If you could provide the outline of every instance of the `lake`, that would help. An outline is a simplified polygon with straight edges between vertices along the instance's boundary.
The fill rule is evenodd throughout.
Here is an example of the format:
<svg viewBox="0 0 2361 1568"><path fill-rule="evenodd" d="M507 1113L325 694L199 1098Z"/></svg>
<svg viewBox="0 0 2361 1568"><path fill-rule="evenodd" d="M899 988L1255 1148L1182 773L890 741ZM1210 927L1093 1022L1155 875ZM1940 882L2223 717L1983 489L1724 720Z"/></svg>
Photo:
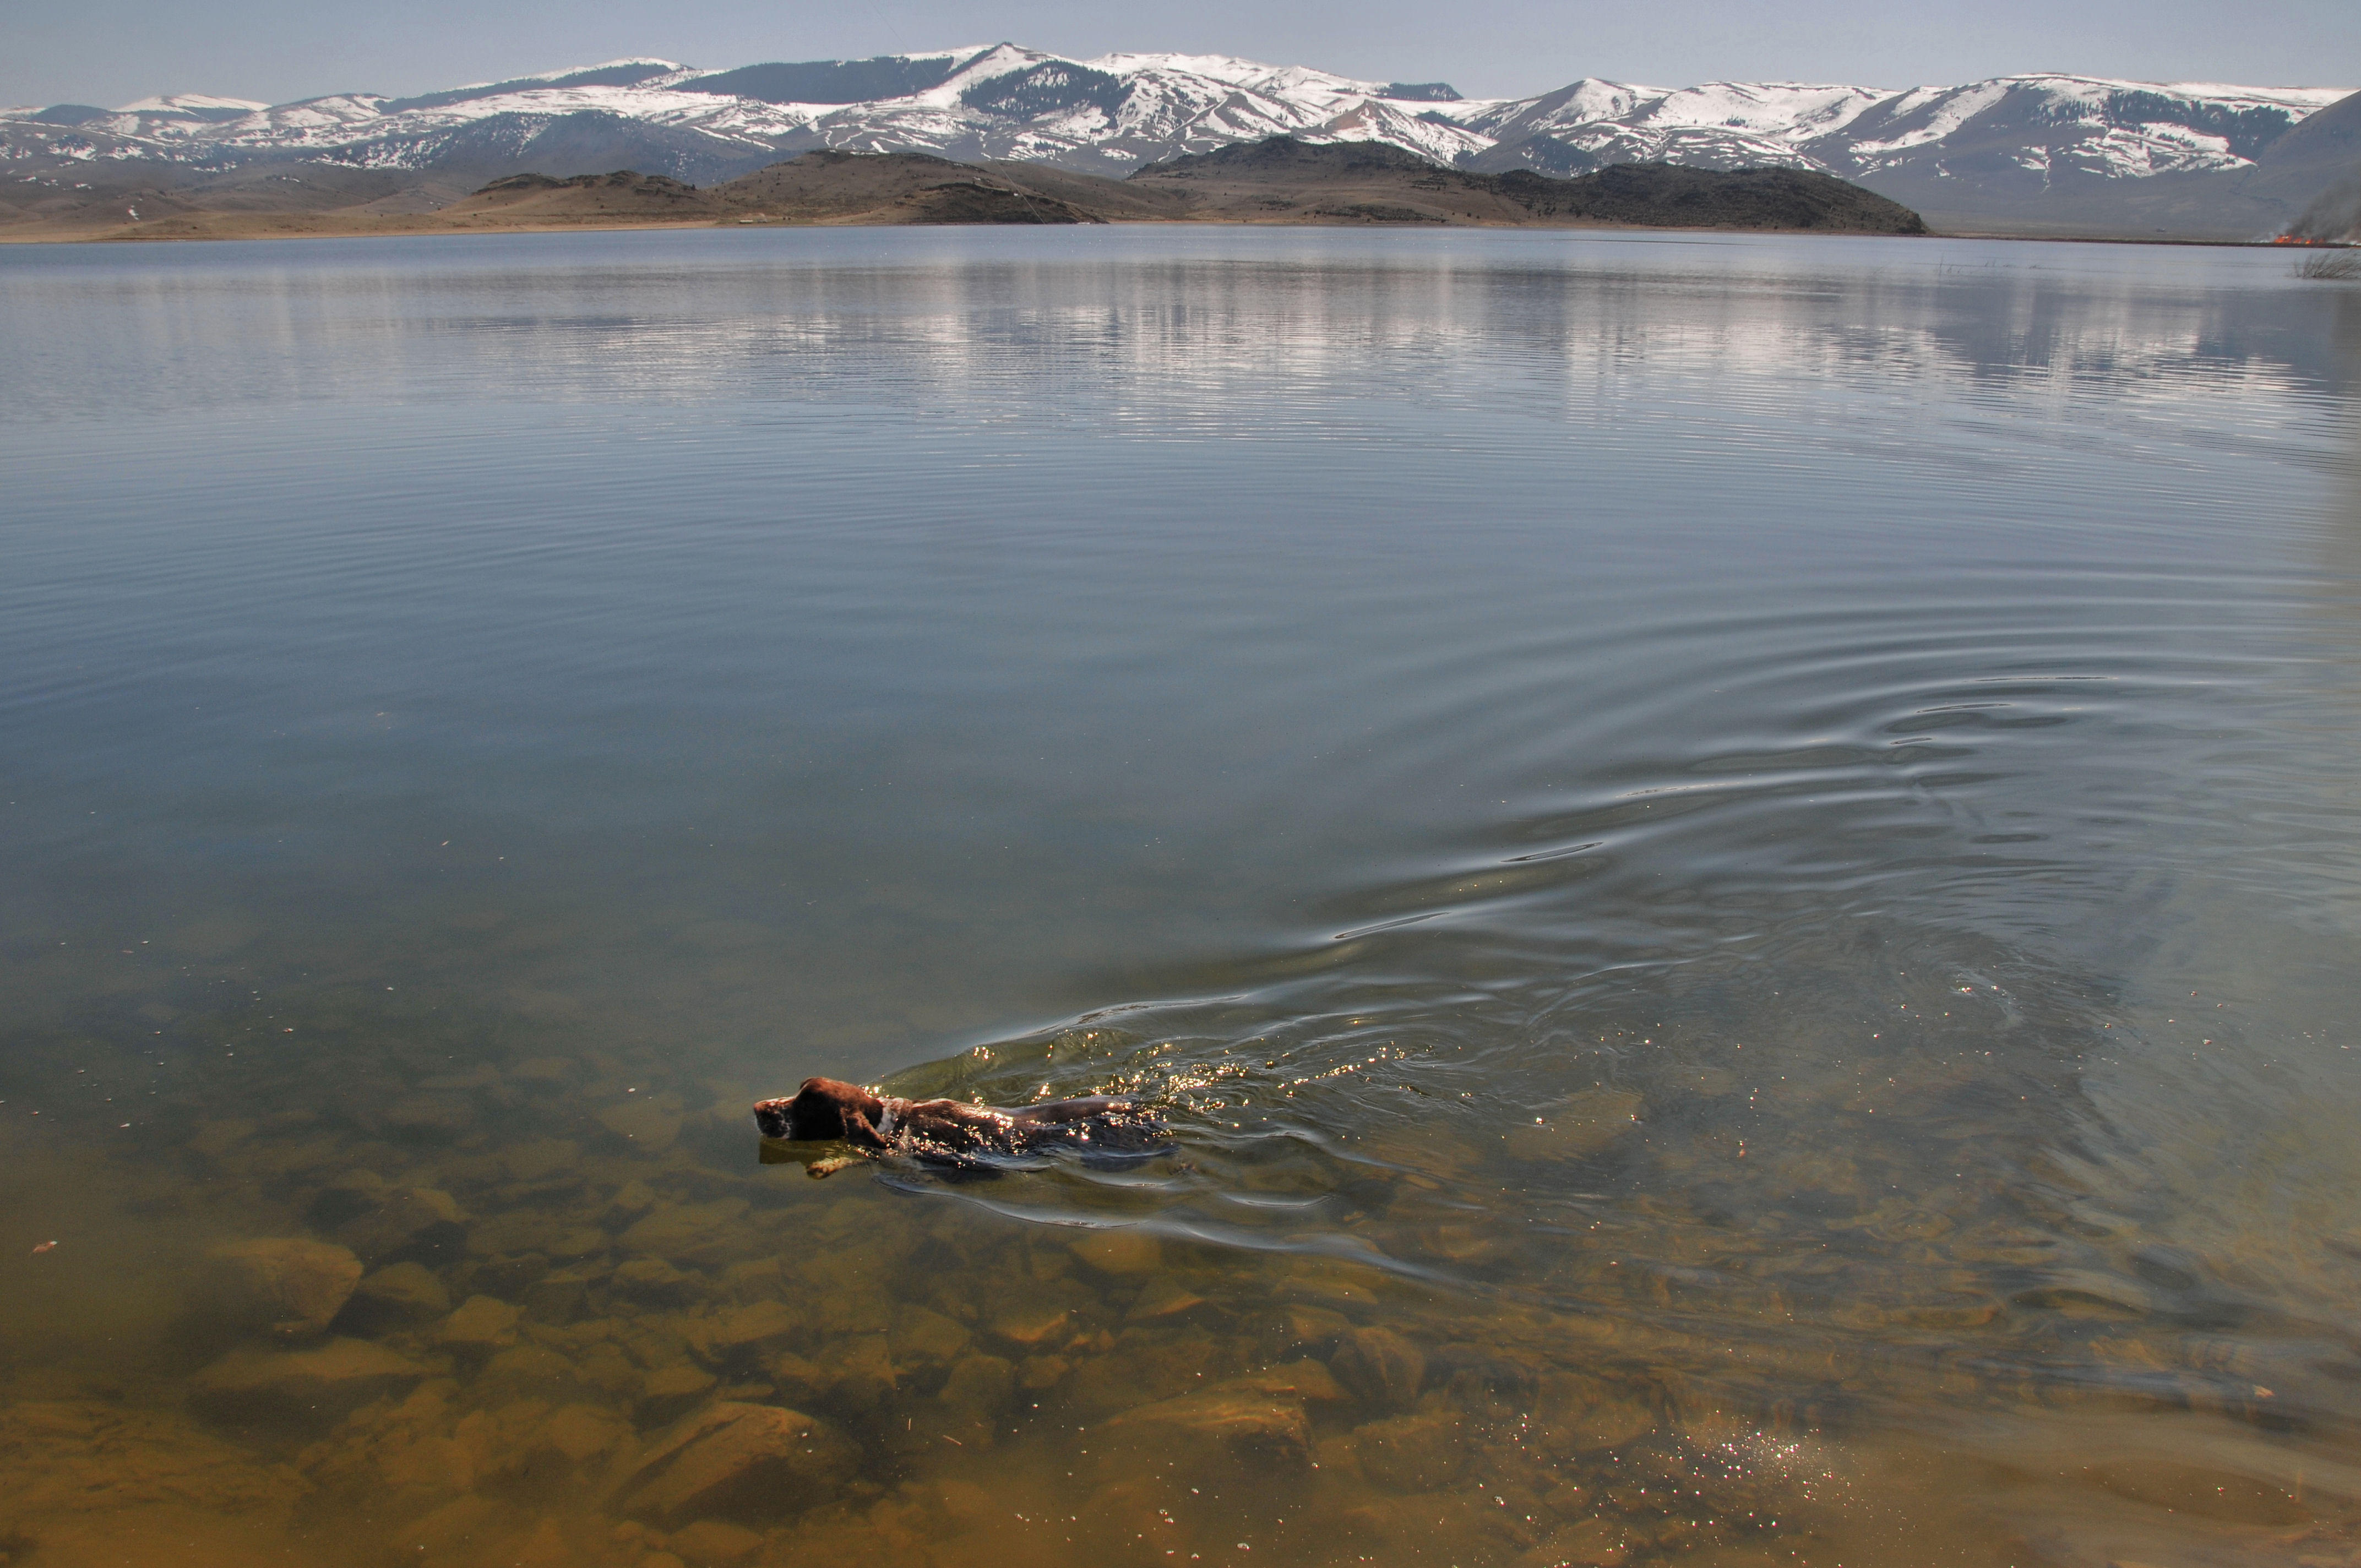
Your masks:
<svg viewBox="0 0 2361 1568"><path fill-rule="evenodd" d="M15 1563L781 1564L883 1553L909 1563L2184 1564L2361 1563L2361 297L2265 251L1706 234L1119 229L767 230L0 250L0 1561ZM746 1107L815 1073L1004 1104L1107 1091L1147 1097L1173 1133L1160 1157L963 1179L896 1161L820 1173L756 1135Z"/></svg>

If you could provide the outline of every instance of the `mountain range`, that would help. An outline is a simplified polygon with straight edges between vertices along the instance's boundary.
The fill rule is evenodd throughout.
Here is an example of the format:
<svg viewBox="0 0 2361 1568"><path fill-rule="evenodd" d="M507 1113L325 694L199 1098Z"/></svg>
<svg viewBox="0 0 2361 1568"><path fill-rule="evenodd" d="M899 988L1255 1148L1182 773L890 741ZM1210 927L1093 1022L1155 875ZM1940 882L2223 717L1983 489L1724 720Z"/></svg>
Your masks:
<svg viewBox="0 0 2361 1568"><path fill-rule="evenodd" d="M1572 175L1643 160L1709 169L1782 168L1835 175L1918 210L1938 227L1962 231L2251 238L2285 230L2312 202L2361 169L2361 94L2343 88L2165 84L2040 74L1911 89L1783 82L1719 82L1674 90L1588 79L1528 99L1466 99L1445 82L1378 82L1221 56L1120 53L1078 61L1005 43L858 60L765 63L713 71L643 58L403 97L354 92L277 105L197 94L153 98L114 109L71 104L0 110L0 161L20 183L86 183L99 169L209 178L265 166L350 179L367 173L395 200L405 178L430 191L527 170L559 177L625 167L697 184L725 181L810 149L922 152L968 162L1036 163L1118 178L1152 164L1283 134L1302 142L1381 142L1467 173Z"/></svg>

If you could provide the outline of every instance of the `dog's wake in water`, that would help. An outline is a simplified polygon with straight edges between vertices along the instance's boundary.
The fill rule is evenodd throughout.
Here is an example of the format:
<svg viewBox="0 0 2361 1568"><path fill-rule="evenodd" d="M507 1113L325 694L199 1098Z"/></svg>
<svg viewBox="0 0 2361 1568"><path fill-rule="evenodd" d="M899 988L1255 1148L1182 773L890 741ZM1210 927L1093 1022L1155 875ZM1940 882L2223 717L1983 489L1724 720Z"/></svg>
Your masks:
<svg viewBox="0 0 2361 1568"><path fill-rule="evenodd" d="M812 1077L794 1095L758 1102L752 1112L763 1138L783 1143L850 1145L858 1154L807 1161L807 1173L823 1178L860 1158L898 1157L938 1168L983 1173L1058 1151L1072 1152L1087 1162L1126 1163L1162 1153L1171 1146L1163 1122L1128 1099L1103 1096L1067 1099L1007 1111L947 1099L915 1100L880 1095L848 1082Z"/></svg>

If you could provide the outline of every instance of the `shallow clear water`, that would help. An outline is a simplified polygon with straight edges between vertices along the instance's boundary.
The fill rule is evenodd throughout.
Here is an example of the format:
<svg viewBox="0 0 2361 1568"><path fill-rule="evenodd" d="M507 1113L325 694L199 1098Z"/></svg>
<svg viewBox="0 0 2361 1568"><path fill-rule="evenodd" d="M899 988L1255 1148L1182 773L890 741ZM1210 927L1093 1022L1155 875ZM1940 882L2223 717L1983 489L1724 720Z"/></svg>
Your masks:
<svg viewBox="0 0 2361 1568"><path fill-rule="evenodd" d="M2361 298L2257 252L1714 236L777 230L0 252L0 1549L11 1563L780 1563L886 1551L907 1562L2163 1563L2361 1562L2361 1251L2352 947L2361 918ZM1171 1158L950 1184L921 1170L763 1165L745 1104L817 1072L1005 1102L1120 1088L1168 1107Z"/></svg>

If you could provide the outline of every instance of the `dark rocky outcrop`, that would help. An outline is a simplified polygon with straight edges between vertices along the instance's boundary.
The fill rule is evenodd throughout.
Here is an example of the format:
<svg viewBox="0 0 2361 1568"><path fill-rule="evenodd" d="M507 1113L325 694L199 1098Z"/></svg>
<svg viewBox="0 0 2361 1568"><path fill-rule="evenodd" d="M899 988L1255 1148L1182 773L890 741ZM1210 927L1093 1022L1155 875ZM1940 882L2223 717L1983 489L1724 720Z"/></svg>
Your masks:
<svg viewBox="0 0 2361 1568"><path fill-rule="evenodd" d="M715 192L748 221L874 224L1088 224L1125 218L1180 214L1126 192L1117 182L1026 164L973 165L917 153L856 154L830 150L812 152L730 181Z"/></svg>
<svg viewBox="0 0 2361 1568"><path fill-rule="evenodd" d="M1640 225L1788 229L1894 234L1926 234L1925 222L1907 207L1832 176L1806 170L1771 168L1721 171L1664 164L1624 164L1558 182L1524 170L1499 176L1498 189L1543 216L1562 213L1598 222Z"/></svg>
<svg viewBox="0 0 2361 1568"><path fill-rule="evenodd" d="M1926 225L1910 209L1832 176L1787 169L1711 170L1653 163L1614 165L1566 180L1519 167L1501 173L1474 173L1443 168L1405 150L1378 143L1312 144L1282 136L1150 166L1126 183L1187 190L1192 216L1389 223L1570 224L1921 234Z"/></svg>
<svg viewBox="0 0 2361 1568"><path fill-rule="evenodd" d="M137 237L250 237L269 234L380 233L697 224L949 225L1071 225L1148 221L1330 225L1706 227L1892 234L1925 232L1910 210L1831 176L1784 169L1719 170L1657 164L1617 165L1565 180L1521 167L1493 174L1444 168L1394 146L1371 142L1308 143L1282 136L1152 165L1120 181L1032 163L963 163L928 154L816 150L708 186L638 166L566 173L594 148L577 144L549 171L507 173L468 191L412 201L377 171L308 165L301 176L247 172L212 183L122 184L27 204L56 224ZM412 1140L449 1139L470 1113L464 1096L417 1094L384 1108L388 1131ZM373 1266L396 1260L387 1237L341 1237ZM669 1142L670 1130L616 1126L625 1138ZM322 1212L318 1223L345 1224L354 1216ZM538 146L562 127L539 132Z"/></svg>

